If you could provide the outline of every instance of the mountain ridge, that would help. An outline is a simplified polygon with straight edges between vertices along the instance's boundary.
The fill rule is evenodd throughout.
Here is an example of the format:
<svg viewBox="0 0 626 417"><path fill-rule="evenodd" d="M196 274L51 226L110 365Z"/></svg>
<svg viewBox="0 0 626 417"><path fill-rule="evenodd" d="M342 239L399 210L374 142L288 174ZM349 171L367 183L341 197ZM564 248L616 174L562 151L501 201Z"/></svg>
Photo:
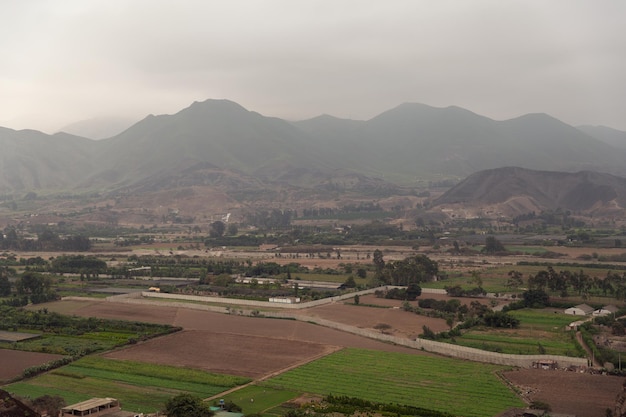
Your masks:
<svg viewBox="0 0 626 417"><path fill-rule="evenodd" d="M149 115L115 136L97 141L64 134L52 135L26 130L21 133L4 128L0 129L0 143L5 145L0 170L0 193L52 190L114 190L150 182L150 178L191 176L197 178L188 168L209 163L213 170L223 169L240 178L248 176L269 186L275 183L307 188L342 184L388 184L390 190L398 185L411 186L422 179L463 178L482 169L512 166L559 171L595 170L625 175L626 169L622 163L626 155L626 150L614 147L585 132L545 114L529 114L503 121L497 121L456 106L440 108L418 103L404 103L365 121L342 119L327 115L297 122L289 122L279 118L263 116L232 101L211 99L194 103L171 115Z"/></svg>

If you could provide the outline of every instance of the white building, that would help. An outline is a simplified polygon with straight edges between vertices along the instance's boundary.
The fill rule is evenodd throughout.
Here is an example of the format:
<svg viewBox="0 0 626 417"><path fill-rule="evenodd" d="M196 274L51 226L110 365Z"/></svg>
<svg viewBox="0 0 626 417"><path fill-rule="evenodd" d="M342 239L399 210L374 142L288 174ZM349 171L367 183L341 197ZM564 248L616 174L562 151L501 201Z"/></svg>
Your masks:
<svg viewBox="0 0 626 417"><path fill-rule="evenodd" d="M612 305L608 305L596 310L592 313L594 317L599 317L614 314L619 310L616 306Z"/></svg>
<svg viewBox="0 0 626 417"><path fill-rule="evenodd" d="M580 304L573 307L571 307L565 310L565 314L576 315L584 316L592 314L594 312L594 308L586 304Z"/></svg>

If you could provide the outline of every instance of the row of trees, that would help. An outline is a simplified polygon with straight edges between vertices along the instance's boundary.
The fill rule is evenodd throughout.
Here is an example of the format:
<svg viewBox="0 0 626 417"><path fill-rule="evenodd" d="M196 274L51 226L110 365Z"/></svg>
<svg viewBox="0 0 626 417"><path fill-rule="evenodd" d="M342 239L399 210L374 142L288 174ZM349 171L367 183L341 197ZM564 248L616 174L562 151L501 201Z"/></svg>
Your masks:
<svg viewBox="0 0 626 417"><path fill-rule="evenodd" d="M586 298L593 293L600 294L606 296L610 295L619 299L626 299L626 272L620 274L610 271L607 274L604 278L592 277L584 272L582 269L578 272L573 272L569 270L556 271L549 265L546 270L542 270L534 275L529 275L527 282L527 286L529 290L533 290L550 291L554 293L558 293L561 297L566 297L572 293ZM507 286L512 289L517 289L524 285L523 275L518 271L509 271L509 278L507 282Z"/></svg>
<svg viewBox="0 0 626 417"><path fill-rule="evenodd" d="M91 247L91 242L88 237L81 235L73 235L62 237L50 229L45 229L37 234L37 239L28 238L18 235L17 231L14 227L10 227L4 230L4 233L0 233L0 250L45 251L88 251Z"/></svg>
<svg viewBox="0 0 626 417"><path fill-rule="evenodd" d="M48 276L28 271L22 274L15 282L15 293L12 292L12 286L6 273L0 271L0 296L5 297L9 297L13 293L13 297L3 302L12 306L22 306L30 303L37 304L58 299L56 292L51 287L52 279Z"/></svg>

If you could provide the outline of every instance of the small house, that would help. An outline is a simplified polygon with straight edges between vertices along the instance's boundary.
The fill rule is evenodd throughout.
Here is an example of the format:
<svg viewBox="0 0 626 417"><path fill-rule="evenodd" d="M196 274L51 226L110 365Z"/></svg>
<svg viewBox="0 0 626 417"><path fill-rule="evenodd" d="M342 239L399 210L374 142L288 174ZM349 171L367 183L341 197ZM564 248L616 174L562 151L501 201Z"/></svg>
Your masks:
<svg viewBox="0 0 626 417"><path fill-rule="evenodd" d="M586 316L591 314L594 312L594 308L586 304L580 304L569 308L564 311L565 314L574 315Z"/></svg>

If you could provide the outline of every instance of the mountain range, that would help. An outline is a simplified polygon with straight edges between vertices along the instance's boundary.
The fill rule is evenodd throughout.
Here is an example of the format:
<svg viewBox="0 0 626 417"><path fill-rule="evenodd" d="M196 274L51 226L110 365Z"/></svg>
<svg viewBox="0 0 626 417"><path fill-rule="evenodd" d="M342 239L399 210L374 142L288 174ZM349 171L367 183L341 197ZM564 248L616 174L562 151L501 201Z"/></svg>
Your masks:
<svg viewBox="0 0 626 417"><path fill-rule="evenodd" d="M150 115L115 136L97 141L64 133L49 135L37 131L0 128L0 195L17 195L32 191L44 194L63 193L149 191L195 185L210 186L231 192L288 187L312 190L335 189L363 192L396 192L399 187L412 187L423 181L458 180L481 170L512 166L536 170L572 172L583 170L626 175L626 133L602 127L573 127L545 114L530 114L509 120L497 121L458 107L436 108L421 104L403 104L366 121L345 120L325 115L308 120L292 122L259 114L228 100L208 100L195 103L173 115Z"/></svg>

